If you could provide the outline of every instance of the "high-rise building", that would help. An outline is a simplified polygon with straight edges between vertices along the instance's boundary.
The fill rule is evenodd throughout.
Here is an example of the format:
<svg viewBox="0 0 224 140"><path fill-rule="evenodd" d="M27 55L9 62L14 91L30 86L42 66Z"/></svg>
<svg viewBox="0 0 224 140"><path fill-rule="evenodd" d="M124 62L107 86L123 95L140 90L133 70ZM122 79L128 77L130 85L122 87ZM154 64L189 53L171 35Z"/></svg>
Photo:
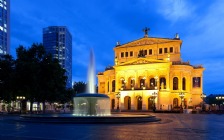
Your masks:
<svg viewBox="0 0 224 140"><path fill-rule="evenodd" d="M0 0L0 55L9 54L10 52L10 0Z"/></svg>
<svg viewBox="0 0 224 140"><path fill-rule="evenodd" d="M43 44L47 52L52 54L54 58L58 59L60 64L66 71L66 76L68 77L66 85L67 88L71 88L72 86L72 36L66 26L49 26L49 27L43 28Z"/></svg>

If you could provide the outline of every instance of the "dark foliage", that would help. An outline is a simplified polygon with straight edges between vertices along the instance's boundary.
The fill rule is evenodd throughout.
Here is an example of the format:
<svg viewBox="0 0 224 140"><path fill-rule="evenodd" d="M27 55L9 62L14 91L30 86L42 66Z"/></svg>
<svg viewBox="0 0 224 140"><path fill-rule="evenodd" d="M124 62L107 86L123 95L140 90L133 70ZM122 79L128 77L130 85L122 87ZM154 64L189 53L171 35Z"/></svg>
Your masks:
<svg viewBox="0 0 224 140"><path fill-rule="evenodd" d="M6 101L10 101L15 100L17 96L25 96L27 100L31 101L31 106L33 102L43 102L41 103L50 102L55 102L55 101L63 103L71 100L72 90L66 90L66 82L67 78L65 75L65 71L60 65L57 59L53 59L52 55L46 53L42 44L33 44L30 48L27 49L23 46L19 46L16 50L17 59L15 61L10 55L3 56L0 62L0 87L1 91L0 96L2 100ZM32 106L30 107L31 111L32 111Z"/></svg>

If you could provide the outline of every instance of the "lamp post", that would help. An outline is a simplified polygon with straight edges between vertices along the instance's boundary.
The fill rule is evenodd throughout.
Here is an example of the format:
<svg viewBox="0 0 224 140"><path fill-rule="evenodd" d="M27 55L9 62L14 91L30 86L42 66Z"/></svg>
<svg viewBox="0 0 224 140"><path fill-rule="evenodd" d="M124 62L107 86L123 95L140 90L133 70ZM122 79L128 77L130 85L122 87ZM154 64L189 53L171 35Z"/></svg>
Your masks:
<svg viewBox="0 0 224 140"><path fill-rule="evenodd" d="M157 92L153 92L152 94L153 102L153 111L154 113L156 109L155 100L156 96L157 98Z"/></svg>
<svg viewBox="0 0 224 140"><path fill-rule="evenodd" d="M185 94L184 92L180 92L179 95L179 96L181 99L181 103L180 108L181 106L181 112L183 108L182 109L182 104Z"/></svg>
<svg viewBox="0 0 224 140"><path fill-rule="evenodd" d="M120 93L118 93L116 94L117 102L117 110L119 110L119 103Z"/></svg>
<svg viewBox="0 0 224 140"><path fill-rule="evenodd" d="M204 100L206 97L206 95L202 93L201 95L202 101L202 110L204 110L204 107L203 109L204 105Z"/></svg>
<svg viewBox="0 0 224 140"><path fill-rule="evenodd" d="M22 101L26 99L25 98L24 96L18 96L15 98L19 101L20 113L21 115L22 109Z"/></svg>
<svg viewBox="0 0 224 140"><path fill-rule="evenodd" d="M221 104L224 104L223 100L224 102L224 96L219 96L221 95L217 96L216 98L218 105L219 108L218 108L220 111Z"/></svg>

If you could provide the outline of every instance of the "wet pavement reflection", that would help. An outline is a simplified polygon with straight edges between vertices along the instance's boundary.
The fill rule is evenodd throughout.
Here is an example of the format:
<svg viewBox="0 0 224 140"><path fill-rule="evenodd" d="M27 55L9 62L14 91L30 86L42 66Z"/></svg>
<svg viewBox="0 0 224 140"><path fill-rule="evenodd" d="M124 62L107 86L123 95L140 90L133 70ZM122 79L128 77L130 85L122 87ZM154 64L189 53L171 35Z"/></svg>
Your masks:
<svg viewBox="0 0 224 140"><path fill-rule="evenodd" d="M224 130L224 115L208 114L157 114L149 113L162 119L162 121L149 123L127 124L55 124L33 123L24 123L15 121L13 120L19 117L17 116L0 115L0 139L2 140L6 139L11 140L30 140L28 139L37 140L50 140L48 139L57 140L114 140L118 139L127 140L136 140L140 139L145 140L193 140L218 140L224 138L223 128Z"/></svg>

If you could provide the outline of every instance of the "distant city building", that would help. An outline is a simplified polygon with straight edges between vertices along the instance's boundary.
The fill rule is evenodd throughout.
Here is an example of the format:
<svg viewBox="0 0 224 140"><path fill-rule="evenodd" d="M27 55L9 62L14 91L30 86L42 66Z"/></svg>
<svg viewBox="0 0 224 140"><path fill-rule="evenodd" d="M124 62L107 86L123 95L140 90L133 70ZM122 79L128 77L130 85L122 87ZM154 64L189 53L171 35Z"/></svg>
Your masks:
<svg viewBox="0 0 224 140"><path fill-rule="evenodd" d="M177 33L174 38L167 38L149 37L148 35L149 27L143 30L145 31L144 37L125 44L117 43L113 50L114 50L114 59L115 63L114 66L107 67L103 72L98 73L98 92L106 94L111 98L111 109L132 110L150 110L154 109L163 110L172 110L178 108L192 108L201 104L204 98L203 89L203 71L205 70L202 65L194 66L189 63L191 62L183 62L181 58L181 50L182 41Z"/></svg>
<svg viewBox="0 0 224 140"><path fill-rule="evenodd" d="M60 64L66 71L66 76L68 77L66 85L67 88L71 88L72 86L72 36L66 26L50 26L43 29L43 44L47 52L52 54L54 58L58 59Z"/></svg>
<svg viewBox="0 0 224 140"><path fill-rule="evenodd" d="M10 52L10 0L0 0L0 55L9 54Z"/></svg>

